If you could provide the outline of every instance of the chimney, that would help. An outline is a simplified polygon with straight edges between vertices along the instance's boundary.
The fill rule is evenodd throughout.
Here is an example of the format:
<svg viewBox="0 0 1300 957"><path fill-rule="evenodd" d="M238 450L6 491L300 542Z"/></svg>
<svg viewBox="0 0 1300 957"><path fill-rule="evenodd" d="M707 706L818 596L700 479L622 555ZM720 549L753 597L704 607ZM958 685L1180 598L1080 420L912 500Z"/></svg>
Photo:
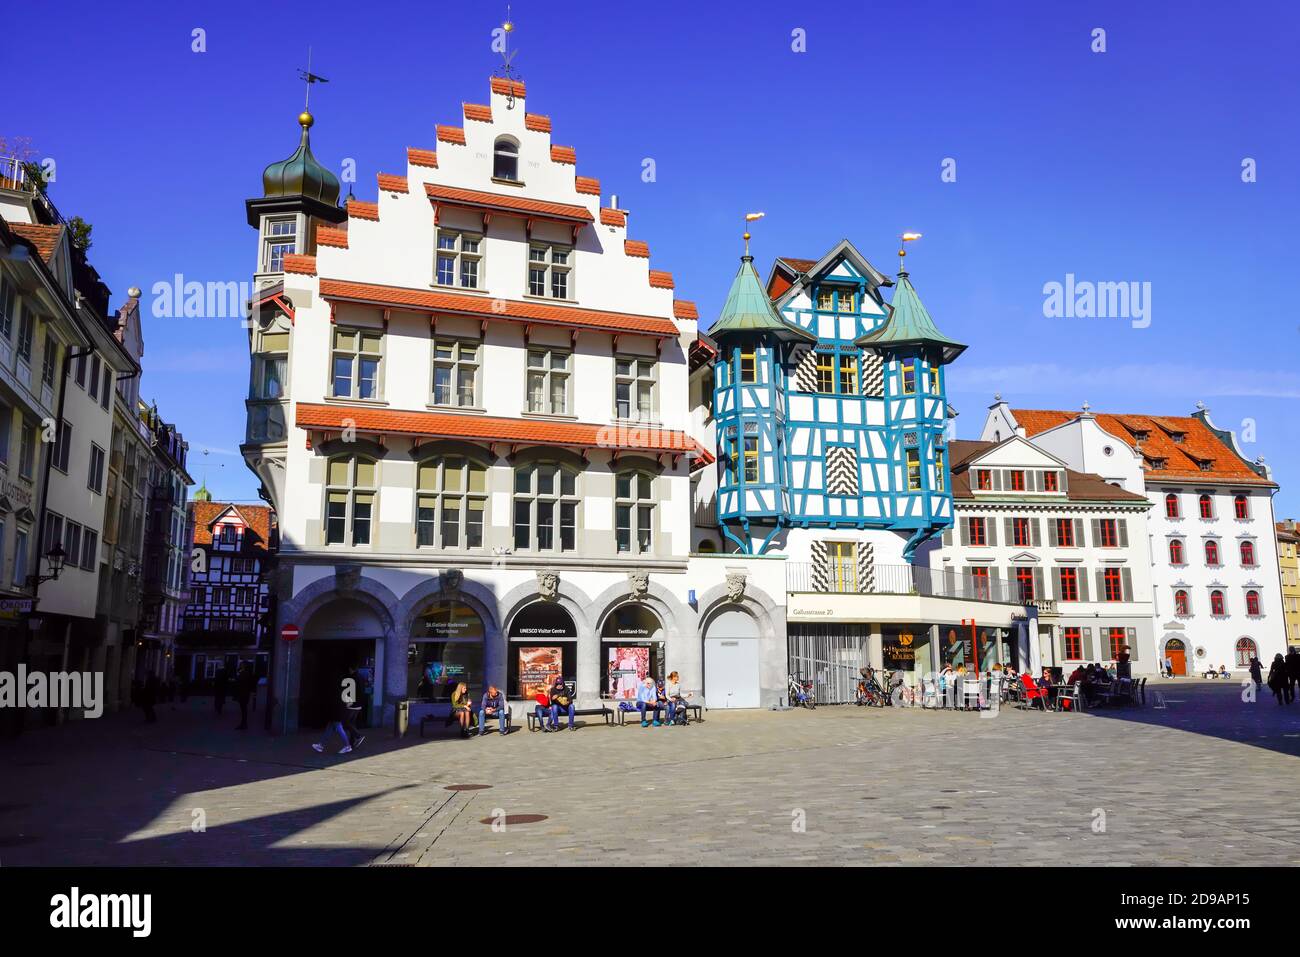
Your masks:
<svg viewBox="0 0 1300 957"><path fill-rule="evenodd" d="M617 194L611 194L609 198L609 208L614 209L619 209L619 198Z"/></svg>

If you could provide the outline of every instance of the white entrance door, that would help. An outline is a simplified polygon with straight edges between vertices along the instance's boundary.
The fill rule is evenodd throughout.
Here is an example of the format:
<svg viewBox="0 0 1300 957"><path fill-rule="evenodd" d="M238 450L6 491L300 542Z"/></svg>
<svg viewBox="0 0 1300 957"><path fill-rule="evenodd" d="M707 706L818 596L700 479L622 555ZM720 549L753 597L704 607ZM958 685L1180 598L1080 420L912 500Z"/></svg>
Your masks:
<svg viewBox="0 0 1300 957"><path fill-rule="evenodd" d="M710 638L705 639L705 669L706 701L708 709L757 708L760 704L759 640L751 638Z"/></svg>

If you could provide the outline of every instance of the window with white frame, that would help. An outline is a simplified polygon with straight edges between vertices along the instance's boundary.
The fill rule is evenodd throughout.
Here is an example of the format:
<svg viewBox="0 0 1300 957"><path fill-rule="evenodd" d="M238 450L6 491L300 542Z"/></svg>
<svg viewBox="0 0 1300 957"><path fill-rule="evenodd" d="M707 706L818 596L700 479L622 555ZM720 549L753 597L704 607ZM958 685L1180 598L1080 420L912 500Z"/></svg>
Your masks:
<svg viewBox="0 0 1300 957"><path fill-rule="evenodd" d="M516 550L557 551L573 551L576 547L577 502L577 471L554 462L540 462L516 468L514 491L514 546Z"/></svg>
<svg viewBox="0 0 1300 957"><path fill-rule="evenodd" d="M621 553L647 553L653 550L653 526L655 511L655 503L653 497L653 476L646 472L630 470L616 474L615 508L616 548Z"/></svg>
<svg viewBox="0 0 1300 957"><path fill-rule="evenodd" d="M53 336L47 332L44 337L42 371L42 382L46 385L52 386L55 380L58 361L58 350L57 343Z"/></svg>
<svg viewBox="0 0 1300 957"><path fill-rule="evenodd" d="M12 584L23 588L26 584L28 557L28 539L29 535L27 529L19 528L16 533L14 562L12 576Z"/></svg>
<svg viewBox="0 0 1300 957"><path fill-rule="evenodd" d="M56 441L52 453L52 466L62 472L67 474L72 438L72 425L65 421L61 421L56 432Z"/></svg>
<svg viewBox="0 0 1300 957"><path fill-rule="evenodd" d="M616 417L622 419L652 420L655 414L656 364L655 359L645 358L616 357L615 406Z"/></svg>
<svg viewBox="0 0 1300 957"><path fill-rule="evenodd" d="M487 500L487 468L482 464L462 456L441 456L419 464L417 478L417 547L482 548Z"/></svg>
<svg viewBox="0 0 1300 957"><path fill-rule="evenodd" d="M34 317L31 310L20 303L18 307L18 314L19 318L18 329L17 352L19 359L25 363L30 364L34 337Z"/></svg>
<svg viewBox="0 0 1300 957"><path fill-rule="evenodd" d="M437 238L436 269L436 282L440 285L474 289L480 288L482 255L481 250L482 236L473 233L439 228Z"/></svg>
<svg viewBox="0 0 1300 957"><path fill-rule="evenodd" d="M82 541L82 553L80 559L82 569L90 571L96 571L99 553L98 532L87 527L83 530ZM70 555L69 560L74 560Z"/></svg>
<svg viewBox="0 0 1300 957"><path fill-rule="evenodd" d="M331 458L327 464L327 475L325 533L326 544L370 545L371 541L372 525L377 487L376 463L372 459L355 455L342 455Z"/></svg>
<svg viewBox="0 0 1300 957"><path fill-rule="evenodd" d="M337 397L367 399L375 399L379 397L383 339L383 334L380 330L353 329L336 329L334 333L334 347L332 355L333 395Z"/></svg>
<svg viewBox="0 0 1300 957"><path fill-rule="evenodd" d="M568 246L532 243L529 249L528 280L529 295L560 299L572 299L572 285L571 278L573 250Z"/></svg>
<svg viewBox="0 0 1300 957"><path fill-rule="evenodd" d="M534 348L528 351L527 362L527 410L534 413L557 414L567 414L569 410L569 386L571 354L567 351Z"/></svg>
<svg viewBox="0 0 1300 957"><path fill-rule="evenodd" d="M432 401L435 405L471 407L476 406L479 360L479 342L451 339L435 339L433 344Z"/></svg>
<svg viewBox="0 0 1300 957"><path fill-rule="evenodd" d="M2 276L0 276L0 334L6 341L10 339L12 334L13 321L17 305L16 291L14 286Z"/></svg>
<svg viewBox="0 0 1300 957"><path fill-rule="evenodd" d="M267 219L264 241L264 249L262 271L272 273L283 272L284 256L295 253L297 244L297 217Z"/></svg>
<svg viewBox="0 0 1300 957"><path fill-rule="evenodd" d="M30 479L33 475L36 435L35 428L29 421L24 421L21 429L19 457L19 474L24 477Z"/></svg>
<svg viewBox="0 0 1300 957"><path fill-rule="evenodd" d="M514 182L519 180L518 170L519 152L518 143L509 137L502 136L497 138L494 144L494 155L493 178L506 180Z"/></svg>

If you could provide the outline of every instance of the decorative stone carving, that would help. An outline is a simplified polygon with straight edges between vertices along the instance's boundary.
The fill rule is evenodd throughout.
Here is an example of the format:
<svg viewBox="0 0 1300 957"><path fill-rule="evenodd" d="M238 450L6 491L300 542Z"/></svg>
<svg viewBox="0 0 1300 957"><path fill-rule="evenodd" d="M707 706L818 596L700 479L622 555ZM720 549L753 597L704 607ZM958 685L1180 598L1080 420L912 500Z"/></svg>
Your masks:
<svg viewBox="0 0 1300 957"><path fill-rule="evenodd" d="M557 597L560 580L558 573L551 571L538 571L536 575L538 586L538 591L542 599L553 600Z"/></svg>
<svg viewBox="0 0 1300 957"><path fill-rule="evenodd" d="M443 592L450 593L458 592L462 587L464 575L463 570L456 568L449 568L442 572L441 579L441 589Z"/></svg>
<svg viewBox="0 0 1300 957"><path fill-rule="evenodd" d="M361 575L361 566L354 563L335 565L336 591L340 593L350 593L359 591Z"/></svg>
<svg viewBox="0 0 1300 957"><path fill-rule="evenodd" d="M649 580L649 573L641 570L628 572L628 579L633 598L639 600L644 598L648 594Z"/></svg>
<svg viewBox="0 0 1300 957"><path fill-rule="evenodd" d="M747 579L746 574L742 571L730 571L726 573L726 580L727 600L733 603L737 603L741 601L744 595Z"/></svg>

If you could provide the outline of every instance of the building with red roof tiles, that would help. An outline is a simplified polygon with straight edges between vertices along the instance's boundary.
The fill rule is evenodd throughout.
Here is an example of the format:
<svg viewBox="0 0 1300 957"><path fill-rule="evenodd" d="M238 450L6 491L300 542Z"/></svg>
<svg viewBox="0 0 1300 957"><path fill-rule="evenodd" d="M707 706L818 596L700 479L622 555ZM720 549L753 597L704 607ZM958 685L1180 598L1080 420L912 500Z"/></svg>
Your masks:
<svg viewBox="0 0 1300 957"><path fill-rule="evenodd" d="M214 502L205 486L200 488L188 508L190 570L187 578L188 598L183 625L177 641L176 673L194 689L211 689L223 673L232 680L246 664L258 680L269 676L271 652L275 639L275 598L272 588L275 555L279 547L276 513L266 505Z"/></svg>
<svg viewBox="0 0 1300 957"><path fill-rule="evenodd" d="M1075 469L1095 473L1114 486L1145 496L1154 504L1149 517L1156 657L1177 675L1194 675L1223 665L1244 675L1252 656L1266 662L1286 647L1286 630L1279 576L1273 500L1277 487L1263 459L1249 460L1234 432L1216 427L1203 405L1188 416L1095 412L1086 403L1081 411L1014 409L999 396L989 410L982 438L995 442L1020 434Z"/></svg>
<svg viewBox="0 0 1300 957"><path fill-rule="evenodd" d="M734 567L693 553L692 483L714 462L714 450L700 447L687 381L699 314L691 302L675 299L673 276L649 263L649 249L627 233L628 215L577 162L574 148L552 144L550 117L528 111L522 82L494 78L483 105L464 104L464 126L436 126L437 153L407 147L405 175L379 174L376 193L338 202L337 181L311 154L306 123L299 152L266 173L267 195L248 204L262 250L251 333L252 385L243 453L277 518L279 603L273 633L292 623L302 630L291 668L283 642L274 642L272 670L289 681L276 724L313 724L329 709L328 688L303 677L369 662L375 676L368 718L391 721L398 701L413 700L413 719L446 702L448 676L467 681L475 694L490 681L526 706L521 663L542 647L586 704L619 690L609 684L609 657L623 647L648 648L655 670L677 669L688 687L703 688L704 630L736 586ZM768 562L744 586L768 636L782 633L768 611L784 599L780 568Z"/></svg>

